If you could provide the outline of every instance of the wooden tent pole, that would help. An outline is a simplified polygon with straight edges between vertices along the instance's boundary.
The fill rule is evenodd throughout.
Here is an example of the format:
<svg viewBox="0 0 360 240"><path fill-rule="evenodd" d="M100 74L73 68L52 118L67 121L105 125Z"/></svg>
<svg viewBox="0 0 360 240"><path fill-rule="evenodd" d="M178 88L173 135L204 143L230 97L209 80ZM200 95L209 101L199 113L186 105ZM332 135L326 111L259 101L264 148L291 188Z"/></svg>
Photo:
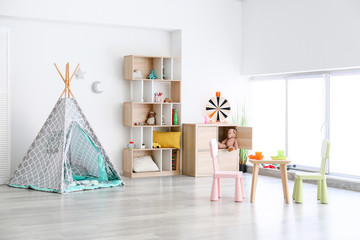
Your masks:
<svg viewBox="0 0 360 240"><path fill-rule="evenodd" d="M81 64L78 64L70 79L70 82L68 83L70 83L74 76L76 72L77 72L80 65Z"/></svg>
<svg viewBox="0 0 360 240"><path fill-rule="evenodd" d="M66 89L68 89L67 94L68 99L70 97L69 88L69 63L67 63L66 66L66 79L68 88Z"/></svg>
<svg viewBox="0 0 360 240"><path fill-rule="evenodd" d="M55 63L54 64L58 72L63 80L64 82L65 80L60 71Z"/></svg>
<svg viewBox="0 0 360 240"><path fill-rule="evenodd" d="M66 70L65 74L66 78L64 78L56 64L54 63L55 66L63 81L65 85L65 87L60 97L61 99L65 93L65 98L66 96L70 97L70 93L74 98L74 95L70 89L69 72L69 63L66 64ZM80 64L78 64L78 65L75 72L74 71L73 76L76 72Z"/></svg>

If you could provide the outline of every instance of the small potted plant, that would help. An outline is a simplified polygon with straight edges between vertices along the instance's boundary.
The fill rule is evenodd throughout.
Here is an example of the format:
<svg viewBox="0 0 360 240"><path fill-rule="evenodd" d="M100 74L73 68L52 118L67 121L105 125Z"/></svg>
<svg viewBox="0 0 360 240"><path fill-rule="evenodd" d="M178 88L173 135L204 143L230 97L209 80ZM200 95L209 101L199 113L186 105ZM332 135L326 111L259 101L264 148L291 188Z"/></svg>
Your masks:
<svg viewBox="0 0 360 240"><path fill-rule="evenodd" d="M233 123L238 124L242 127L247 127L248 125L246 113L246 105L245 103L241 105L241 106L239 110L239 104L237 104L235 113L233 114L232 115L232 119ZM249 151L246 149L240 149L239 152L239 170L243 172L245 172L247 171L247 167L246 165Z"/></svg>

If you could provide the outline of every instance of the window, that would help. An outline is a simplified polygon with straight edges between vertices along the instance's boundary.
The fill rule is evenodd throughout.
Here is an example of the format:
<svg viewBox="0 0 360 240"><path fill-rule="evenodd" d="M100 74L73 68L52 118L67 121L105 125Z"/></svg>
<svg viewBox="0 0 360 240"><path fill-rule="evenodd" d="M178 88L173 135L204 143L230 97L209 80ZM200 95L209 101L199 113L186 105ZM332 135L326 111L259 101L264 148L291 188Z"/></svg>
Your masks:
<svg viewBox="0 0 360 240"><path fill-rule="evenodd" d="M288 148L287 154L292 159L296 159L296 164L302 165L302 168L319 168L321 163L320 154L322 135L321 129L325 121L325 81L323 77L313 77L309 78L302 78L290 79L287 81L288 85Z"/></svg>
<svg viewBox="0 0 360 240"><path fill-rule="evenodd" d="M360 175L360 171L357 165L359 163L359 153L355 150L359 148L360 126L360 110L359 106L360 102L360 97L359 93L360 85L360 75L346 75L344 76L334 76L330 78L330 133L331 143L330 156L331 160L329 167L331 172L350 175Z"/></svg>
<svg viewBox="0 0 360 240"><path fill-rule="evenodd" d="M330 139L331 145L328 169L328 174L337 174L360 177L360 171L357 167L358 159L356 151L359 145L360 127L360 96L359 92L360 86L360 76L359 69L348 71L333 71L308 74L304 73L287 76L278 76L276 80L263 78L252 80L252 119L254 146L254 151L263 151L267 157L276 154L276 150L285 148L286 154L297 164L297 169L310 170L318 170L321 163L320 151L321 147L321 140L326 137Z"/></svg>
<svg viewBox="0 0 360 240"><path fill-rule="evenodd" d="M285 80L278 80L256 81L252 82L252 108L254 111L252 112L253 138L253 149L256 151L262 151L264 155L268 156L277 155L277 150L281 149L285 150Z"/></svg>

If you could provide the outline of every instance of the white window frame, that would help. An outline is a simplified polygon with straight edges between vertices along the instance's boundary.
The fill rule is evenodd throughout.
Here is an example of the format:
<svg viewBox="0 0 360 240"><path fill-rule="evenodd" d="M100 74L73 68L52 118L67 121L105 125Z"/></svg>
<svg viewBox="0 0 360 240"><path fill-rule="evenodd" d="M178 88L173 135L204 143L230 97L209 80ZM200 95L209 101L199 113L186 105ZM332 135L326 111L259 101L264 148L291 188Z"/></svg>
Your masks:
<svg viewBox="0 0 360 240"><path fill-rule="evenodd" d="M325 115L324 130L323 128L324 136L322 137L329 139L331 142L331 135L330 128L331 124L330 119L330 80L331 76L360 75L360 67L354 67L350 68L330 69L325 70L284 73L265 75L250 76L250 81L262 81L278 79L285 79L285 114L285 150L288 154L288 81L291 81L293 79L303 78L320 77L324 78L325 84L325 107ZM331 160L329 156L326 174L331 175L345 177L360 179L360 175L358 176L344 174L332 173L331 170ZM297 165L296 169L314 172L318 172L320 169L320 165L317 167L312 167L301 165ZM319 157L320 155L320 148L319 150Z"/></svg>

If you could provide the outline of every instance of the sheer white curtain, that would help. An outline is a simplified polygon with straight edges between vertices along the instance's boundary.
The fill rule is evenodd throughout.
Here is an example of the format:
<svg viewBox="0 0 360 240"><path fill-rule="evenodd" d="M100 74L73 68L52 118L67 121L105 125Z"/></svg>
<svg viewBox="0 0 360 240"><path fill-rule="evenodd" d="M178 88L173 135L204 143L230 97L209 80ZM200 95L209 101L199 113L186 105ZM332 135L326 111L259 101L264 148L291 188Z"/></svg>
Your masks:
<svg viewBox="0 0 360 240"><path fill-rule="evenodd" d="M8 83L8 34L7 30L0 28L0 184L4 184L9 180L10 174L10 168L9 145L9 120Z"/></svg>

